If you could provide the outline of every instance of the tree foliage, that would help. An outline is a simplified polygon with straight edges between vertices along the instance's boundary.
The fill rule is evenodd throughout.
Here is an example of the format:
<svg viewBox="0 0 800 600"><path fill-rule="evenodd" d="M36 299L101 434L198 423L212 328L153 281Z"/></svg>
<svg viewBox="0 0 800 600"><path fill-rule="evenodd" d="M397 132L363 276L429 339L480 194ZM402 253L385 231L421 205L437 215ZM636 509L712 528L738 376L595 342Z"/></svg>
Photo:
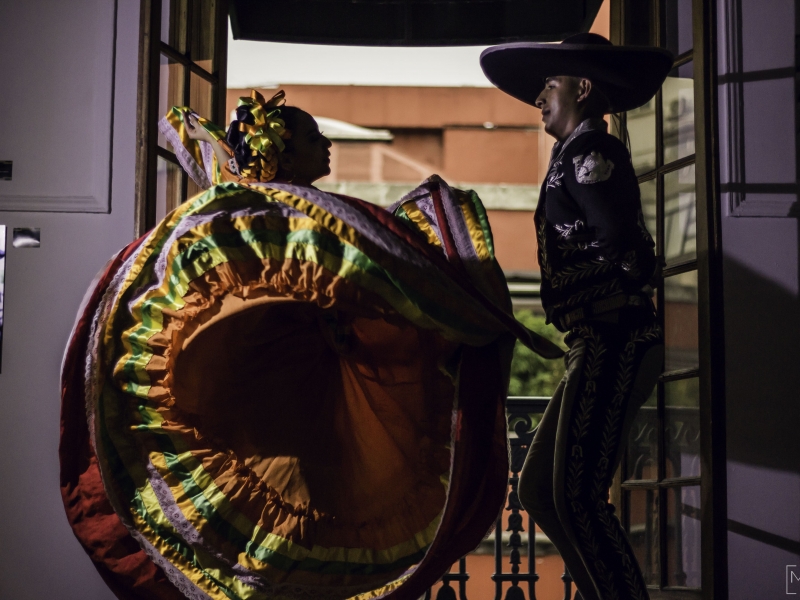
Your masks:
<svg viewBox="0 0 800 600"><path fill-rule="evenodd" d="M565 371L563 359L550 360L541 357L517 341L514 348L509 389L509 396L551 396L555 390ZM516 318L529 329L565 348L563 341L563 334L550 325L546 325L544 316L535 314L529 310L520 310L515 313Z"/></svg>

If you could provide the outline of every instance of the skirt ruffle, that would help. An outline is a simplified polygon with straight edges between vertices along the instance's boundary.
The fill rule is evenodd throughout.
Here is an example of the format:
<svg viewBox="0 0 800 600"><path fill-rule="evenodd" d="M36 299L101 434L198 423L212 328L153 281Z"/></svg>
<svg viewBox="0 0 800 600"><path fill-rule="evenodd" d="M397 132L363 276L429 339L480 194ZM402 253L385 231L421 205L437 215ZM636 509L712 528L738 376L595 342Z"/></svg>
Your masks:
<svg viewBox="0 0 800 600"><path fill-rule="evenodd" d="M514 335L546 352L553 350L512 320L507 289L492 253L491 234L478 200L433 178L396 208L394 217L360 201L293 186L218 185L172 212L152 233L126 248L106 267L88 296L69 345L62 375L62 492L72 528L114 591L122 598L331 598L416 598L490 529L505 496L507 471L504 405Z"/></svg>

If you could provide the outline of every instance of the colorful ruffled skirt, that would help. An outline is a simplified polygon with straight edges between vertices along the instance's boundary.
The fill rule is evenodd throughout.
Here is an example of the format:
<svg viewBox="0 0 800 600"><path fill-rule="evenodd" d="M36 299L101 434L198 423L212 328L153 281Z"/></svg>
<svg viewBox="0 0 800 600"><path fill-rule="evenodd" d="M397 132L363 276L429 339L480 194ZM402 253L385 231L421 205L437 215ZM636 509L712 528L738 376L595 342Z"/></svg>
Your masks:
<svg viewBox="0 0 800 600"><path fill-rule="evenodd" d="M61 488L70 523L105 580L120 598L285 599L418 598L453 562L476 546L490 529L504 501L508 474L504 405L512 346L516 337L543 354L555 356L561 352L513 321L506 283L494 257L488 221L477 195L452 189L433 177L389 211L349 198L291 185L217 185L179 207L146 236L121 251L98 277L85 300L68 347L62 375Z"/></svg>

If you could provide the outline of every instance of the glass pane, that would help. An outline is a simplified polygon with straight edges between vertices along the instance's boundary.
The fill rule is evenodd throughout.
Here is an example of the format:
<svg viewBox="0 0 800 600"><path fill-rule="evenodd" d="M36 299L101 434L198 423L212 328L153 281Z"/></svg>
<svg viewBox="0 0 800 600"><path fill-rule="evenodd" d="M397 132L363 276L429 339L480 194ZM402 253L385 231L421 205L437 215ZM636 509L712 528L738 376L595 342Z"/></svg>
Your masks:
<svg viewBox="0 0 800 600"><path fill-rule="evenodd" d="M699 412L699 378L691 378L666 382L664 386L665 410L665 437L666 477L687 477L700 475L700 435Z"/></svg>
<svg viewBox="0 0 800 600"><path fill-rule="evenodd" d="M193 181L191 177L187 177L187 200L190 199L204 191L204 190Z"/></svg>
<svg viewBox="0 0 800 600"><path fill-rule="evenodd" d="M698 353L698 316L697 293L697 270L669 277L664 279L665 362L665 372L689 368L697 368L699 364Z"/></svg>
<svg viewBox="0 0 800 600"><path fill-rule="evenodd" d="M214 85L194 73L191 73L189 101L189 105L199 114L207 119L214 121L213 106L213 99Z"/></svg>
<svg viewBox="0 0 800 600"><path fill-rule="evenodd" d="M625 480L657 479L658 420L657 415L657 392L655 388L650 397L640 409L634 418L628 437L626 471Z"/></svg>
<svg viewBox="0 0 800 600"><path fill-rule="evenodd" d="M657 225L657 198L656 194L657 190L656 178L640 183L640 189L642 208L646 226L653 239L657 243L658 230Z"/></svg>
<svg viewBox="0 0 800 600"><path fill-rule="evenodd" d="M625 492L627 497L628 536L647 585L658 585L660 581L659 546L658 517L658 490L633 489Z"/></svg>
<svg viewBox="0 0 800 600"><path fill-rule="evenodd" d="M671 71L662 87L663 135L664 165L681 158L695 153L694 106L694 93L693 64L691 61Z"/></svg>
<svg viewBox="0 0 800 600"><path fill-rule="evenodd" d="M627 112L626 120L628 133L630 140L631 158L636 174L641 175L653 170L656 166L656 101L654 97L644 106Z"/></svg>
<svg viewBox="0 0 800 600"><path fill-rule="evenodd" d="M187 0L162 0L161 29L161 41L169 45L181 53L186 53L186 29L188 2Z"/></svg>
<svg viewBox="0 0 800 600"><path fill-rule="evenodd" d="M668 489L666 498L667 506L667 585L674 586L701 588L701 556L700 486L689 486Z"/></svg>
<svg viewBox="0 0 800 600"><path fill-rule="evenodd" d="M664 175L664 253L668 264L681 262L696 258L696 203L695 180L695 165L692 164Z"/></svg>
<svg viewBox="0 0 800 600"><path fill-rule="evenodd" d="M158 119L166 115L171 107L184 105L184 85L185 67L171 60L167 56L162 54L160 57L160 71ZM173 152L172 147L168 143L162 134L158 132L158 145Z"/></svg>
<svg viewBox="0 0 800 600"><path fill-rule="evenodd" d="M663 46L677 56L693 48L692 31L692 0L664 0L664 33Z"/></svg>
<svg viewBox="0 0 800 600"><path fill-rule="evenodd" d="M166 215L169 212L179 205L181 201L181 194L182 172L181 168L166 160L161 157L157 157L157 181L156 204L156 221L160 222Z"/></svg>
<svg viewBox="0 0 800 600"><path fill-rule="evenodd" d="M194 0L192 18L191 41L191 56L193 61L208 72L213 73L216 67L214 62L215 40L215 29L217 10L217 0Z"/></svg>

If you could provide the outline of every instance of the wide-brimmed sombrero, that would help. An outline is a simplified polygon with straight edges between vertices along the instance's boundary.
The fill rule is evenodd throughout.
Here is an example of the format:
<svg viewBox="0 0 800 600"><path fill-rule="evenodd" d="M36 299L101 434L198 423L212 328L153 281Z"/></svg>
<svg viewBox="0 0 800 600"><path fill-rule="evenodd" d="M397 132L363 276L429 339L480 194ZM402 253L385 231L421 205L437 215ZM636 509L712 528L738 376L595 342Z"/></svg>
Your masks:
<svg viewBox="0 0 800 600"><path fill-rule="evenodd" d="M544 87L546 78L556 76L575 76L590 79L609 99L610 111L615 113L634 109L648 102L658 90L673 66L673 54L666 50L654 47L615 46L607 39L597 34L581 33L567 38L559 44L523 42L503 44L488 48L482 52L480 59L481 66L486 76L497 88L522 101L533 105Z"/></svg>

